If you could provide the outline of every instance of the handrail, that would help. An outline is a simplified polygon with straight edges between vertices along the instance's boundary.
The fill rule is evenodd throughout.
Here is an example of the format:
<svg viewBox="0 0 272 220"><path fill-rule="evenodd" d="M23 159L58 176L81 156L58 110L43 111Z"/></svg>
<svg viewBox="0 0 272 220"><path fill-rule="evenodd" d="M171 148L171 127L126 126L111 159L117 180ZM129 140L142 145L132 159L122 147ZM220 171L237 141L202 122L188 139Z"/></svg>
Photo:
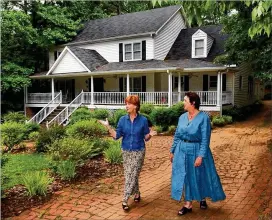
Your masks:
<svg viewBox="0 0 272 220"><path fill-rule="evenodd" d="M39 124L50 114L59 106L62 101L62 92L60 91L58 95L53 99L44 107L35 115L28 121L26 123L34 122ZM55 102L56 100L57 102ZM58 101L57 100L58 98Z"/></svg>
<svg viewBox="0 0 272 220"><path fill-rule="evenodd" d="M60 125L66 121L73 112L82 104L83 92L83 91L67 106L57 115L49 122L46 124L47 128L49 128L52 124L56 124Z"/></svg>

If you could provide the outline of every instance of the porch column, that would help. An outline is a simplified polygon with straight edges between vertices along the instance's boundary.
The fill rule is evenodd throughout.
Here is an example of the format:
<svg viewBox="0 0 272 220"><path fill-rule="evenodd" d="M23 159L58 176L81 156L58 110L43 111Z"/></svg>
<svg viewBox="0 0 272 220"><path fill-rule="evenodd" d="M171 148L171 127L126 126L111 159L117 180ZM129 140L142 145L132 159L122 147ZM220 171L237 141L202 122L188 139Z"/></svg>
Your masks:
<svg viewBox="0 0 272 220"><path fill-rule="evenodd" d="M182 101L181 100L181 77L179 72L178 83L178 102Z"/></svg>
<svg viewBox="0 0 272 220"><path fill-rule="evenodd" d="M55 89L54 86L54 78L52 78L51 81L51 87L52 97L52 101L54 98L54 93Z"/></svg>
<svg viewBox="0 0 272 220"><path fill-rule="evenodd" d="M91 78L91 105L95 104L94 103L94 84L93 81L94 83L93 77L92 75Z"/></svg>
<svg viewBox="0 0 272 220"><path fill-rule="evenodd" d="M172 104L172 73L168 71L167 70L168 74L168 106L170 107Z"/></svg>
<svg viewBox="0 0 272 220"><path fill-rule="evenodd" d="M221 87L220 89L221 85L221 74L222 73L218 72L217 79L217 106L220 106L221 100L220 101L221 97L221 93L220 95Z"/></svg>
<svg viewBox="0 0 272 220"><path fill-rule="evenodd" d="M127 74L127 96L129 96L130 89L130 85L129 74Z"/></svg>
<svg viewBox="0 0 272 220"><path fill-rule="evenodd" d="M220 73L220 116L222 116L222 94L223 90L222 92L223 80L223 73Z"/></svg>

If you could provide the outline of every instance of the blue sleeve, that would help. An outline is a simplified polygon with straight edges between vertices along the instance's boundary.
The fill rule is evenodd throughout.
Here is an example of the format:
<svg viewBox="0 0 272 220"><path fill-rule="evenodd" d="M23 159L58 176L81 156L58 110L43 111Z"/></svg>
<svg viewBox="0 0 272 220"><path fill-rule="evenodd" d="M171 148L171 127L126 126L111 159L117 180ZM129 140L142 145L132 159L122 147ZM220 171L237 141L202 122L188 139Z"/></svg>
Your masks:
<svg viewBox="0 0 272 220"><path fill-rule="evenodd" d="M150 133L150 130L148 126L148 121L145 117L144 120L145 118L144 123L144 136Z"/></svg>
<svg viewBox="0 0 272 220"><path fill-rule="evenodd" d="M179 141L179 137L177 136L179 136L178 132L179 128L178 130L179 126L181 117L180 115L179 121L175 132L173 143L171 147L170 152L174 154L175 150L176 147Z"/></svg>
<svg viewBox="0 0 272 220"><path fill-rule="evenodd" d="M118 122L116 130L116 136L115 140L118 140L122 135L123 137L123 128L122 130L123 126L123 117L121 117Z"/></svg>
<svg viewBox="0 0 272 220"><path fill-rule="evenodd" d="M199 155L197 156L201 157L205 157L206 155L206 153L210 143L211 129L211 125L209 117L205 115L203 122L200 126L201 126L201 139Z"/></svg>

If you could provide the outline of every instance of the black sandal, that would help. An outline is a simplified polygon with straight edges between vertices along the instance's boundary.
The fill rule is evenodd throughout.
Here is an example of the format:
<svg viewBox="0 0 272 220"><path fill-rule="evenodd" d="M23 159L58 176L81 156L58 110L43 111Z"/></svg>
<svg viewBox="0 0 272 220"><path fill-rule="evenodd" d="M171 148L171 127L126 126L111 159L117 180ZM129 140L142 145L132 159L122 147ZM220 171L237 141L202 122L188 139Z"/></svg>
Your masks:
<svg viewBox="0 0 272 220"><path fill-rule="evenodd" d="M135 196L134 198L134 202L140 202L141 198L140 193L138 197Z"/></svg>
<svg viewBox="0 0 272 220"><path fill-rule="evenodd" d="M205 200L204 201L200 201L200 209L207 209L208 205L207 207L207 204Z"/></svg>
<svg viewBox="0 0 272 220"><path fill-rule="evenodd" d="M129 209L129 207L127 203L122 203L122 207L124 211L128 211Z"/></svg>
<svg viewBox="0 0 272 220"><path fill-rule="evenodd" d="M179 210L178 215L184 215L190 212L192 212L192 208L182 207L183 208Z"/></svg>

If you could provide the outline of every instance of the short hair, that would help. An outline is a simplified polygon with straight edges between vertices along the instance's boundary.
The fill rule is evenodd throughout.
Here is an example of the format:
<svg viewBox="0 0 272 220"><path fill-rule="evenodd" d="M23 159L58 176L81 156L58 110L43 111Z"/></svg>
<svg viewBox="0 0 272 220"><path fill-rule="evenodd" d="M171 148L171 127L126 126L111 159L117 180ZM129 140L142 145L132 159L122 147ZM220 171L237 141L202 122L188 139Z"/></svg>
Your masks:
<svg viewBox="0 0 272 220"><path fill-rule="evenodd" d="M135 105L136 107L136 113L137 111L137 114L140 109L140 100L138 95L130 95L126 97L125 102L125 103L129 103Z"/></svg>
<svg viewBox="0 0 272 220"><path fill-rule="evenodd" d="M186 92L185 95L186 96L188 97L191 104L195 106L194 107L198 110L199 110L200 104L200 98L198 94L194 92Z"/></svg>

